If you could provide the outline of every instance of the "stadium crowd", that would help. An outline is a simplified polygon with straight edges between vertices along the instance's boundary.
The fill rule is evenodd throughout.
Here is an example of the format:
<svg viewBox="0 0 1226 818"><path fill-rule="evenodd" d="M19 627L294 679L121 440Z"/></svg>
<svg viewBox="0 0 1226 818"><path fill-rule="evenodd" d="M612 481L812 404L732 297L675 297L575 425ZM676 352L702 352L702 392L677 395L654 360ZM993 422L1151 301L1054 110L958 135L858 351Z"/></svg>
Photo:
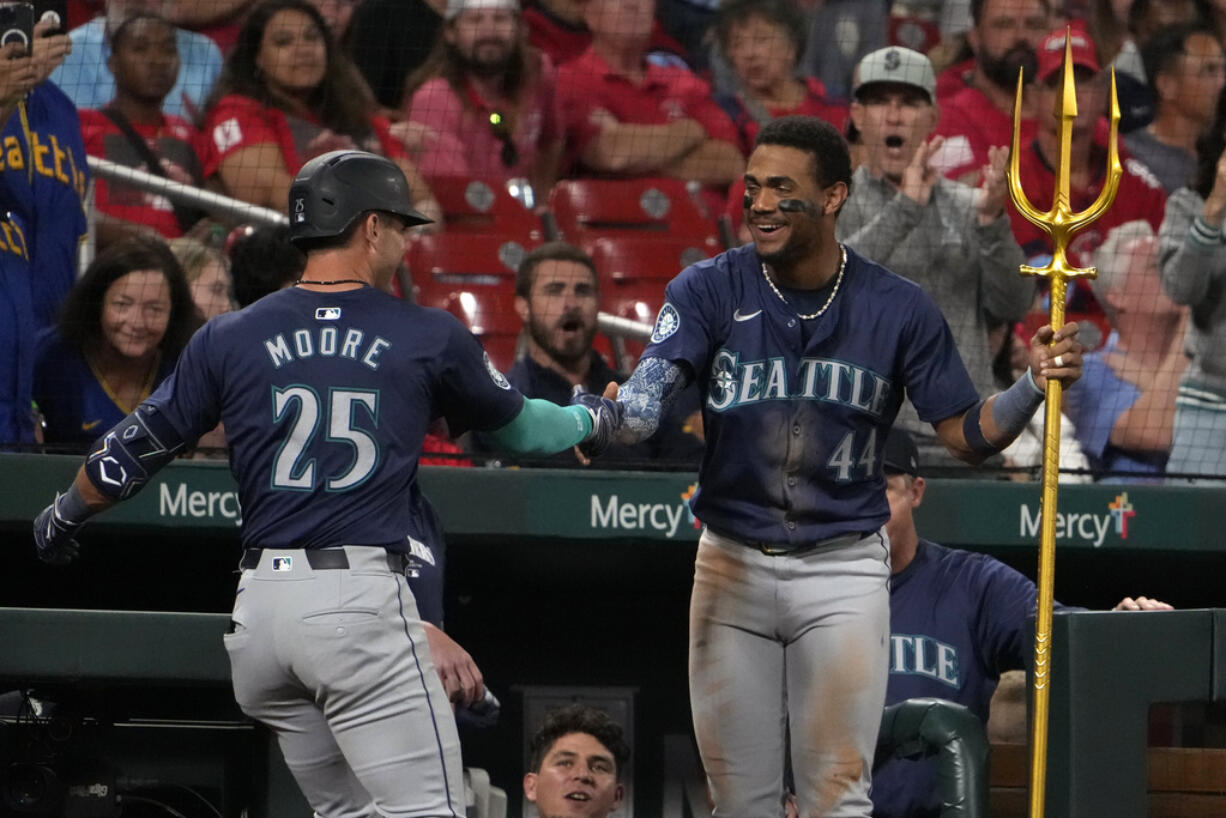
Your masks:
<svg viewBox="0 0 1226 818"><path fill-rule="evenodd" d="M1113 482L1226 476L1226 369L1217 340L1226 329L1226 238L1225 3L1206 0L930 0L926 2L771 0L278 0L184 4L157 0L71 0L61 29L39 21L30 51L11 43L1 52L0 255L0 444L12 448L39 444L78 450L152 392L195 327L295 279L295 251L274 232L88 171L87 154L284 213L290 181L307 160L332 149L357 147L385 155L406 173L418 210L435 221L416 230L395 288L401 296L455 313L482 340L495 363L554 399L631 369L641 343L600 332L595 311L650 324L663 301L665 285L684 265L743 242L744 163L763 124L793 114L821 117L845 133L857 167L838 239L925 287L941 308L982 395L1013 381L1015 352L1046 319L1046 287L1016 274L1019 264L1042 265L1051 255L1048 239L1013 208L1005 175L1019 71L1022 75L1020 184L1036 207L1049 207L1059 149L1058 103L1065 47L1071 53L1078 111L1069 157L1071 207L1082 210L1097 197L1107 174L1109 91L1118 88L1123 176L1113 208L1072 242L1070 261L1097 265L1101 278L1071 287L1067 308L1092 354L1064 409L1089 477ZM697 392L677 411L675 444L610 467L693 468L702 428ZM503 456L439 427L431 437L440 463L502 462ZM550 263L579 271L550 291L533 289L536 247L566 241ZM901 420L931 463L940 464L933 434L905 407ZM989 465L1032 476L1035 463L1007 452Z"/></svg>

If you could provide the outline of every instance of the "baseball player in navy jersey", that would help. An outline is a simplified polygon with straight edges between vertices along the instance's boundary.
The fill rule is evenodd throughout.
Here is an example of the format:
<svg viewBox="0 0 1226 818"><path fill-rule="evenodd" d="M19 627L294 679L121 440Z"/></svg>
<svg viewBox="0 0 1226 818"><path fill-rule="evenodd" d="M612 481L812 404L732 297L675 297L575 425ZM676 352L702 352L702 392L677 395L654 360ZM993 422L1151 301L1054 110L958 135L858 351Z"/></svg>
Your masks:
<svg viewBox="0 0 1226 818"><path fill-rule="evenodd" d="M1003 671L1020 670L1033 645L1026 620L1035 613L1037 589L1032 580L990 556L943 546L920 537L912 514L922 503L926 487L920 468L916 444L906 432L894 428L887 437L882 456L890 518L886 525L891 555L889 678L885 703L890 704L916 697L942 698L962 704L987 723L990 703ZM874 771L872 796L875 818L937 818L942 804L933 760L890 759ZM1118 611L1171 610L1170 604L1143 596L1124 598L1114 609Z"/></svg>
<svg viewBox="0 0 1226 818"><path fill-rule="evenodd" d="M463 816L461 764L455 724L403 572L412 539L425 541L418 505L417 465L423 438L433 418L445 416L453 432L486 428L514 451L550 453L584 442L597 449L609 443L621 407L609 400L568 407L522 398L492 365L473 335L447 313L405 303L382 292L404 254L409 228L422 223L403 173L389 160L361 151L336 151L305 164L290 189L291 238L308 256L298 285L267 296L245 310L217 317L191 339L174 372L151 397L97 441L71 487L33 521L36 547L43 560L65 563L78 551L72 535L89 516L138 491L151 474L223 420L244 513L242 570L227 643L237 703L276 732L287 764L318 816Z"/></svg>
<svg viewBox="0 0 1226 818"><path fill-rule="evenodd" d="M697 379L705 395L706 450L692 510L705 525L698 549L690 617L690 689L694 726L718 817L753 818L782 815L785 764L791 761L800 816L869 816L868 783L887 679L889 553L883 526L888 518L879 450L905 395L955 456L975 463L1007 446L1040 403L1046 376L1071 381L1081 372L1075 325L1039 331L1031 346L1031 373L1008 391L979 400L940 312L920 288L835 242L835 220L849 192L851 169L846 143L833 127L813 117L783 117L761 130L746 170L745 218L754 242L687 268L669 284L648 348L619 394L613 384L604 393L624 406L623 442L652 434L662 410L682 387ZM576 400L598 408L601 398L578 396Z"/></svg>

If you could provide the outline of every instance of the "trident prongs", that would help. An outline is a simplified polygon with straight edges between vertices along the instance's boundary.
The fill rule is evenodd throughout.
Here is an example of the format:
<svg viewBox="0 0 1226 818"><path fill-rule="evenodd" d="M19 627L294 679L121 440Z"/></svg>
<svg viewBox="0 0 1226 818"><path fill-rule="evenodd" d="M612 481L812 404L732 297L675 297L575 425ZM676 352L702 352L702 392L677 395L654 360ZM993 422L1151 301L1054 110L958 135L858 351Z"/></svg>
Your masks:
<svg viewBox="0 0 1226 818"><path fill-rule="evenodd" d="M1020 266L1022 275L1034 275L1049 279L1054 292L1064 295L1067 279L1082 277L1094 278L1097 272L1094 267L1080 268L1069 264L1066 253L1072 236L1100 217L1112 204L1117 193L1122 172L1117 146L1120 115L1114 70L1111 70L1111 103L1107 174L1105 183L1095 201L1084 211L1075 214L1070 208L1070 161L1073 123L1078 113L1071 55L1071 28L1066 31L1061 90L1054 113L1060 123L1059 153L1056 170L1056 185L1051 209L1045 212L1038 209L1028 200L1020 179L1020 130L1023 82L1020 70L1015 101L1011 157L1008 175L1012 200L1022 215L1049 235L1053 248L1051 261L1043 267ZM1064 323L1063 297L1052 300L1052 326L1057 329Z"/></svg>

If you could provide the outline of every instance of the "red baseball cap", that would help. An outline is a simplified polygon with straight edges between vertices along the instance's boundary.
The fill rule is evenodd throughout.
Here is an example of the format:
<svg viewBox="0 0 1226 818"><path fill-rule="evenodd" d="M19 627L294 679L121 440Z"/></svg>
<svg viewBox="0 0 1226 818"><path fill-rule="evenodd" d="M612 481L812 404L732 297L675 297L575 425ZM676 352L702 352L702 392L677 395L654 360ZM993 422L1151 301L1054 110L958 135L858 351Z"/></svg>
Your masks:
<svg viewBox="0 0 1226 818"><path fill-rule="evenodd" d="M1097 73L1100 69L1095 47L1088 34L1075 27L1067 31L1062 29L1049 33L1040 43L1037 50L1037 80L1042 83L1062 67L1065 50L1065 42L1067 34L1071 48L1071 59L1074 67L1083 67Z"/></svg>

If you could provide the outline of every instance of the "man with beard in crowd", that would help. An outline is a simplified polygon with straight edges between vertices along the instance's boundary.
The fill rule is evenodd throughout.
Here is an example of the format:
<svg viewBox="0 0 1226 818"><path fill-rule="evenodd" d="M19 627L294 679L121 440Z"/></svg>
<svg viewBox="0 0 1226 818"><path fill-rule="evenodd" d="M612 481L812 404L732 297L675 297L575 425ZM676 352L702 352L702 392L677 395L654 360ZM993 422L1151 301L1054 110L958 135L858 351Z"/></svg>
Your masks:
<svg viewBox="0 0 1226 818"><path fill-rule="evenodd" d="M432 55L410 81L409 119L425 130L419 165L427 177L473 175L505 179L526 177L543 196L557 179L562 152L562 134L556 106L556 73L550 60L542 53L526 45L518 0L449 0L445 22Z"/></svg>
<svg viewBox="0 0 1226 818"><path fill-rule="evenodd" d="M599 395L610 381L623 382L626 376L612 369L592 346L596 331L599 296L599 278L592 258L580 248L561 241L542 245L525 256L517 272L515 305L525 329L526 355L518 360L505 375L512 385L529 397L542 398L562 406L569 403L575 388ZM703 452L696 390L690 389L663 419L660 434L646 441L628 445L614 445L595 463L602 468L657 467L695 468ZM551 456L549 466L575 466L578 460L568 451ZM488 440L478 437L477 448L488 451L493 448Z"/></svg>
<svg viewBox="0 0 1226 818"><path fill-rule="evenodd" d="M1026 84L1033 80L1037 64L1036 48L1049 30L1049 0L972 0L971 7L974 26L967 34L968 42L975 55L974 66L954 93L937 95L942 115L936 134L946 137L943 147L933 158L933 165L947 176L972 185L978 185L981 168L989 163L989 147L1010 145L1012 131L1012 116L1019 69L1023 70ZM1034 109L1027 95L1023 102L1022 143L1027 145L1035 133Z"/></svg>

